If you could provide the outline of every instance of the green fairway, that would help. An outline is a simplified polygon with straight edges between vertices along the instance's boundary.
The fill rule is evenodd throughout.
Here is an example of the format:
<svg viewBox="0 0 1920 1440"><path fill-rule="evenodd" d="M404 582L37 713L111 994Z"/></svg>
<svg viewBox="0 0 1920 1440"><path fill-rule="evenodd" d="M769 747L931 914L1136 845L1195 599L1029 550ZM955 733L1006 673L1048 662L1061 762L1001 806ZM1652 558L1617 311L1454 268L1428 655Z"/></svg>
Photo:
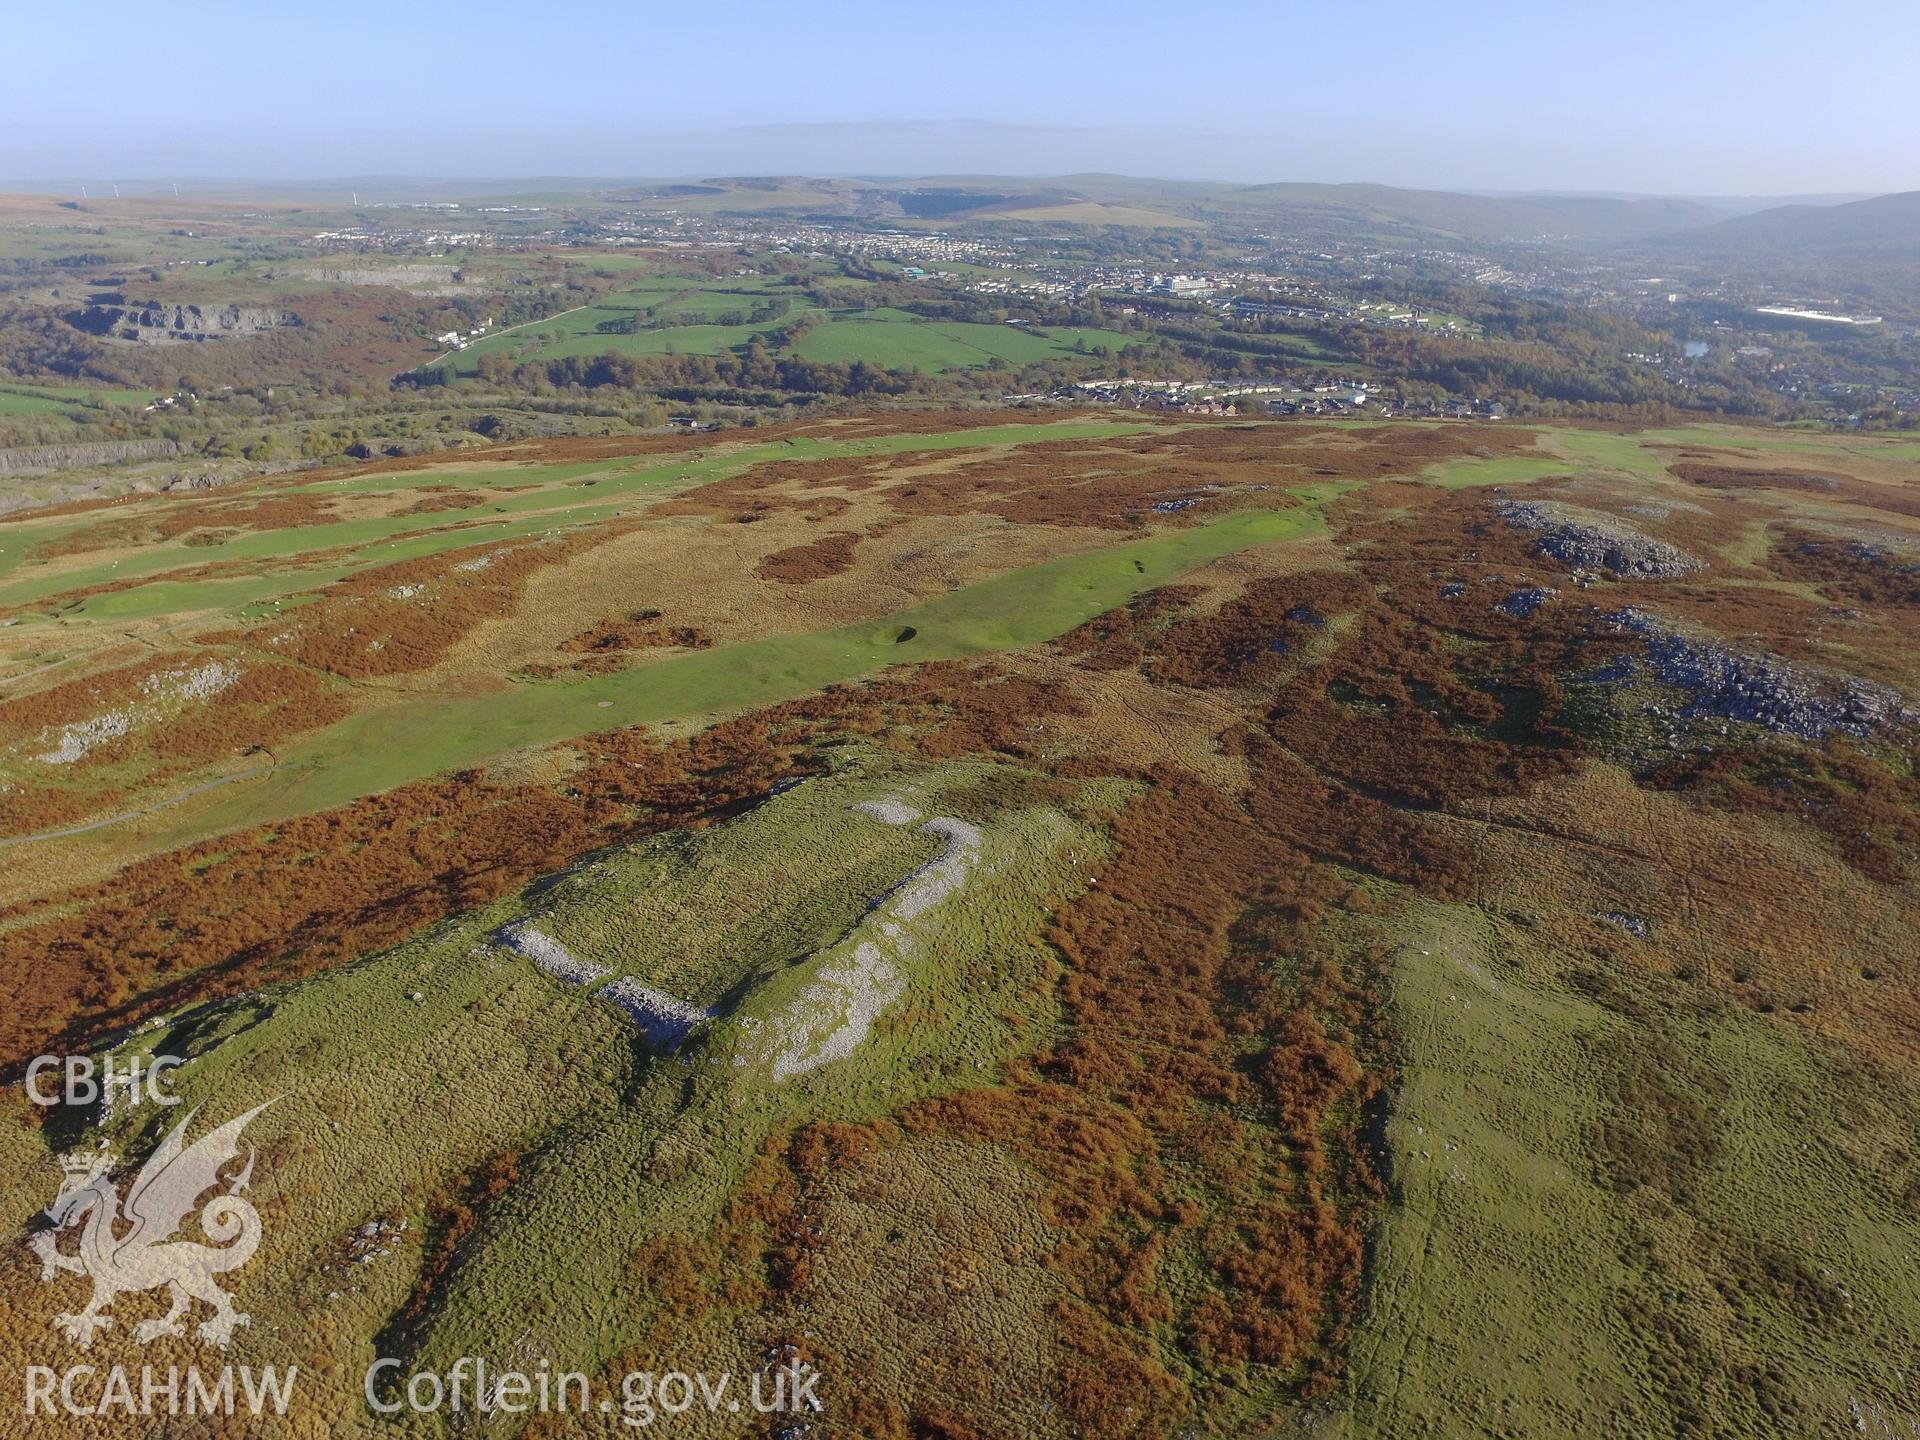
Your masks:
<svg viewBox="0 0 1920 1440"><path fill-rule="evenodd" d="M1492 485L1525 484L1548 476L1571 474L1586 469L1614 470L1651 479L1665 474L1666 460L1649 450L1643 442L1651 437L1565 428L1551 428L1540 431L1536 442L1545 455L1465 456L1438 463L1421 472L1421 479L1452 489Z"/></svg>
<svg viewBox="0 0 1920 1440"><path fill-rule="evenodd" d="M1650 437L1643 433L1625 434L1594 430L1553 428L1541 432L1540 441L1543 447L1557 451L1586 466L1608 469L1644 478L1660 478L1666 474L1666 458L1649 449L1646 443Z"/></svg>
<svg viewBox="0 0 1920 1440"><path fill-rule="evenodd" d="M1920 443L1867 433L1834 433L1782 426L1768 427L1705 424L1647 431L1639 439L1671 445L1714 446L1757 452L1764 455L1795 455L1810 461L1826 455L1886 461L1908 461L1920 459Z"/></svg>
<svg viewBox="0 0 1920 1440"><path fill-rule="evenodd" d="M1540 430L1537 444L1547 454L1456 458L1428 467L1419 478L1451 488L1504 484L1525 484L1543 478L1595 469L1613 471L1646 479L1664 478L1674 455L1655 446L1716 446L1798 457L1813 464L1822 453L1888 461L1920 457L1920 445L1854 436L1812 435L1801 432L1722 426L1696 426L1625 433L1557 426Z"/></svg>
<svg viewBox="0 0 1920 1440"><path fill-rule="evenodd" d="M569 683L528 684L485 697L413 697L362 712L285 757L274 776L192 822L202 832L323 809L419 778L483 762L509 751L623 726L706 716L777 702L875 672L895 663L947 659L1040 643L1209 561L1248 547L1312 533L1322 524L1316 508L1245 512L1211 523L1026 567L929 600L875 622L812 633L784 635L672 657L650 665Z"/></svg>
<svg viewBox="0 0 1920 1440"><path fill-rule="evenodd" d="M240 578L156 583L91 595L61 611L70 616L123 618L175 613L235 603L229 595L243 593L245 598L309 588L375 564L607 518L620 512L620 502L570 503L543 491L504 497L482 514L524 516L517 523L469 516L452 528L429 517L391 516L294 529L247 532L212 551L158 545L145 552L86 570L19 582L0 595L0 603L18 604L105 581L158 573L206 560L275 562L337 547L354 547L347 562L314 570L292 569ZM402 547L398 537L416 536L429 531L424 548Z"/></svg>
<svg viewBox="0 0 1920 1440"><path fill-rule="evenodd" d="M58 545L99 520L98 514L76 518L66 518L50 521L27 517L9 522L0 520L0 582L4 581L25 563L30 553L37 547ZM0 607L9 603L4 597L4 585L0 584Z"/></svg>

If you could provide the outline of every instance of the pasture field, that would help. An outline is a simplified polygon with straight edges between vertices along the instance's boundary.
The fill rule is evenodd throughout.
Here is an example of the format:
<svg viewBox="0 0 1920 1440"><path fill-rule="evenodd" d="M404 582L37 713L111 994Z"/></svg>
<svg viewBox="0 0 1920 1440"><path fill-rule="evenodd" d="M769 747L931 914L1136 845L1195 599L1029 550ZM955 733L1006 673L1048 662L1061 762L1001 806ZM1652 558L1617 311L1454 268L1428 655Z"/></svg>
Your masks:
<svg viewBox="0 0 1920 1440"><path fill-rule="evenodd" d="M77 405L96 405L135 408L151 403L158 398L157 393L96 387L51 386L0 384L0 416L16 415L67 414Z"/></svg>
<svg viewBox="0 0 1920 1440"><path fill-rule="evenodd" d="M461 378L476 375L481 356L500 353L515 362L612 353L636 355L683 354L717 355L743 346L812 307L801 294L793 296L793 307L782 318L755 325L725 326L682 322L684 316L748 309L760 296L662 285L655 291L628 291L554 317L503 330L420 368L445 368ZM607 331L599 326L645 322L652 306L669 307L677 302L687 308L665 311L677 321L632 331Z"/></svg>
<svg viewBox="0 0 1920 1440"><path fill-rule="evenodd" d="M998 362L1019 365L1060 358L1102 347L1117 352L1141 338L1111 331L1065 327L1029 330L1013 326L934 320L891 308L821 311L801 290L775 282L777 277L751 276L701 284L669 276L653 276L583 307L490 336L422 367L461 377L477 375L480 357L494 353L518 362L616 353L643 357L674 354L714 356L741 350L755 339L778 350L775 332L805 314L816 318L791 351L807 360L847 365L859 360L884 369L917 369L932 373L967 369ZM777 316L761 322L725 325L701 322L777 300L784 307Z"/></svg>
<svg viewBox="0 0 1920 1440"><path fill-rule="evenodd" d="M63 416L71 410L71 403L54 396L15 390L0 389L0 417L25 416Z"/></svg>

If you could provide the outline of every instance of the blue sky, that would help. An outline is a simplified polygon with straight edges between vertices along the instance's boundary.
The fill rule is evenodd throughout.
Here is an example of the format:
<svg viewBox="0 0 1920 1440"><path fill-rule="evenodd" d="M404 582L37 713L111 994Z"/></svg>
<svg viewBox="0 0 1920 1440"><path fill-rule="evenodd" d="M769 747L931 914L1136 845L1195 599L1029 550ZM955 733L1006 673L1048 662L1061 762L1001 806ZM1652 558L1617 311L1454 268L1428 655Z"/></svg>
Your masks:
<svg viewBox="0 0 1920 1440"><path fill-rule="evenodd" d="M1082 170L1243 180L1366 180L1436 188L1585 189L1737 195L1920 189L1919 6L1872 0L1839 10L1777 3L1625 3L1570 12L1504 0L1208 7L1165 4L854 3L510 3L273 5L206 0L175 6L97 0L80 12L16 1L3 25L10 58L0 90L0 177L313 177L374 174L651 176L765 172L1058 174Z"/></svg>

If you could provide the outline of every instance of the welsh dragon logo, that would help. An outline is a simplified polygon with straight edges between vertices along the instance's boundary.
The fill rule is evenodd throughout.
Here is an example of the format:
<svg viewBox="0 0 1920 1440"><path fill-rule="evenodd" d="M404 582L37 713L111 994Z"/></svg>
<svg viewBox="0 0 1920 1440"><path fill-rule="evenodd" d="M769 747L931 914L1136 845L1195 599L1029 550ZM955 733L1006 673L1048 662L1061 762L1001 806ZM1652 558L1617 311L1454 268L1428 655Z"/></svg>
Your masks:
<svg viewBox="0 0 1920 1440"><path fill-rule="evenodd" d="M196 1327L199 1337L225 1348L235 1328L249 1323L214 1277L244 1266L259 1247L262 1231L259 1214L242 1193L249 1188L255 1156L248 1146L245 1165L199 1209L199 1225L214 1245L176 1238L204 1193L221 1185L220 1172L240 1155L240 1132L266 1105L261 1105L187 1146L183 1139L197 1109L175 1126L139 1171L122 1200L110 1176L116 1157L104 1144L94 1152L74 1151L60 1158L65 1177L54 1200L43 1213L50 1225L30 1237L29 1246L41 1260L43 1283L64 1271L91 1276L94 1287L89 1304L77 1314L59 1314L53 1324L82 1349L90 1347L96 1331L110 1327L113 1319L102 1312L120 1295L167 1287L171 1304L166 1316L138 1323L133 1333L140 1343L184 1334L183 1318L197 1299L215 1312ZM68 1255L58 1248L62 1233L81 1225L78 1253Z"/></svg>

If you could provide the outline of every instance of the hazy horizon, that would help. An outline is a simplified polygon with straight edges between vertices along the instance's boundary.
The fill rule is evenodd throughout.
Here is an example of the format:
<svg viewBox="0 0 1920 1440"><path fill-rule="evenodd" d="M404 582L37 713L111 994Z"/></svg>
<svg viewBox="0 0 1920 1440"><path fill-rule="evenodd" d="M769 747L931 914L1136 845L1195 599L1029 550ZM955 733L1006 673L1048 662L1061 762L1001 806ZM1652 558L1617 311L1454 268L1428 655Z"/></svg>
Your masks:
<svg viewBox="0 0 1920 1440"><path fill-rule="evenodd" d="M1363 175L1309 180L1299 175L1269 175L1248 180L1211 175L1135 174L1115 171L1035 172L981 170L925 172L786 170L762 167L625 174L368 172L296 176L257 174L136 176L94 173L0 176L0 192L60 196L81 185L90 186L90 199L104 199L106 187L119 186L129 199L165 194L174 188L184 199L197 192L214 199L283 191L294 198L311 198L315 192L356 185L379 203L404 203L381 193L381 187L425 186L480 198L509 196L517 186L533 194L550 185L585 193L601 187L775 178L800 178L881 185L973 181L1056 183L1099 177L1159 185L1252 185L1317 184L1419 190L1494 198L1548 197L1621 200L1682 200L1744 208L1757 204L1839 204L1906 192L1890 190L1737 193L1398 184Z"/></svg>
<svg viewBox="0 0 1920 1440"><path fill-rule="evenodd" d="M1920 188L1920 159L1900 140L1920 122L1920 92L1901 72L1920 39L1920 19L1910 8L1871 3L1842 30L1813 12L1772 15L1716 3L1683 13L1637 0L1574 27L1543 25L1538 11L1500 0L1469 0L1434 20L1409 9L1342 21L1323 9L1290 6L1215 24L1125 0L1094 15L1047 13L994 0L933 18L861 1L822 17L751 2L685 13L577 3L534 30L500 0L475 0L453 25L424 14L348 4L337 28L221 0L153 22L152 11L111 0L92 11L93 34L127 34L127 58L93 61L98 84L84 86L66 23L47 10L16 16L14 77L1 104L0 174L24 181L70 177L163 181L189 176L303 182L360 175L464 178L685 176L772 173L871 175L1114 173L1239 181L1367 182L1426 189L1730 196L1875 194Z"/></svg>

